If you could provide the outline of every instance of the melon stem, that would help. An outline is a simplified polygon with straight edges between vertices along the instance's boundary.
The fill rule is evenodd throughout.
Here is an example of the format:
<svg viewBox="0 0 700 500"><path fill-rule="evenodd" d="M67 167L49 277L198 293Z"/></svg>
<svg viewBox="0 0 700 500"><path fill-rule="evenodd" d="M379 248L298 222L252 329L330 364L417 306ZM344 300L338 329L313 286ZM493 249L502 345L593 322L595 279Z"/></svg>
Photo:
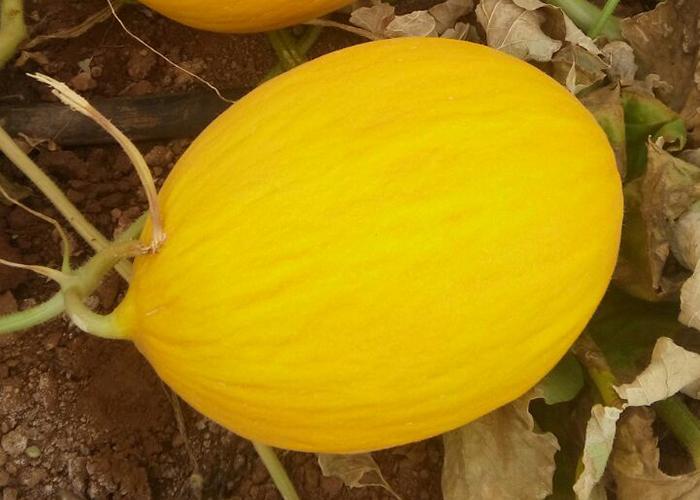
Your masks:
<svg viewBox="0 0 700 500"><path fill-rule="evenodd" d="M260 458L270 474L274 483L284 500L299 500L299 497L284 468L276 454L273 448L254 441L252 443Z"/></svg>
<svg viewBox="0 0 700 500"><path fill-rule="evenodd" d="M46 302L23 311L0 316L0 336L28 329L50 321L63 313L66 309L63 292L59 292ZM96 255L82 267L71 273L65 273L71 275L71 284L80 286L80 293L84 296L90 295L100 284L101 280L109 270L109 259L104 260L104 255ZM143 215L133 223L116 239L115 244L124 245L138 237L143 228L147 216ZM129 263L123 259L122 263ZM94 260L100 261L95 264ZM135 246L133 251L137 251Z"/></svg>
<svg viewBox="0 0 700 500"><path fill-rule="evenodd" d="M63 313L65 309L64 299L62 293L58 293L49 300L39 305L26 310L10 314L0 316L0 337L9 334L31 328L49 321Z"/></svg>
<svg viewBox="0 0 700 500"><path fill-rule="evenodd" d="M27 30L24 18L24 9L23 0L0 0L0 70L15 55L20 44L27 36Z"/></svg>
<svg viewBox="0 0 700 500"><path fill-rule="evenodd" d="M586 0L543 0L549 4L558 7L582 30L587 33L593 38L602 35L610 41L623 39L620 28L619 19L611 15L612 11L604 17L602 10Z"/></svg>
<svg viewBox="0 0 700 500"><path fill-rule="evenodd" d="M148 202L151 221L151 239L149 251L155 254L165 241L166 237L164 230L156 185L149 168L143 156L138 149L124 133L115 126L101 113L96 109L85 99L63 83L40 73L36 73L29 76L51 87L53 94L74 111L79 113L91 119L113 137L122 148L131 161L140 180Z"/></svg>
<svg viewBox="0 0 700 500"><path fill-rule="evenodd" d="M107 247L110 243L82 214L70 201L52 179L45 174L14 141L4 129L0 126L0 151L26 176L30 179L49 200L83 239L97 252ZM125 261L119 263L116 268L120 275L128 281L131 274L131 264Z"/></svg>

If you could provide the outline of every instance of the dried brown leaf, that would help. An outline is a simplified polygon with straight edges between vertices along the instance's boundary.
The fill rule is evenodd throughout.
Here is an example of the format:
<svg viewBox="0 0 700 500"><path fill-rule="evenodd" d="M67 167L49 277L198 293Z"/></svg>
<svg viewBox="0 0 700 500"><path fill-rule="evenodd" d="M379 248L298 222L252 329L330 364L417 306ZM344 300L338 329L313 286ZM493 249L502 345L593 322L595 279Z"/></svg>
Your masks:
<svg viewBox="0 0 700 500"><path fill-rule="evenodd" d="M593 55L601 55L602 51L598 47L593 40L577 27L575 23L567 16L562 13L563 20L565 27L565 41L566 41L580 47Z"/></svg>
<svg viewBox="0 0 700 500"><path fill-rule="evenodd" d="M562 42L554 39L544 33L542 26L547 20L545 10L550 7L537 0L519 0L516 4L515 0L482 0L476 9L477 20L486 33L488 45L525 60L530 60L543 62L550 61L555 53L562 47Z"/></svg>
<svg viewBox="0 0 700 500"><path fill-rule="evenodd" d="M607 44L601 49L608 61L608 66L607 73L611 80L625 86L632 85L635 79L638 67L635 61L634 51L631 46L623 41L617 40Z"/></svg>
<svg viewBox="0 0 700 500"><path fill-rule="evenodd" d="M553 71L552 76L567 87L571 93L575 94L603 80L606 75L605 73L606 65L600 58L577 45L567 43L552 59L553 67Z"/></svg>
<svg viewBox="0 0 700 500"><path fill-rule="evenodd" d="M324 454L318 454L318 462L323 474L328 477L332 476L341 479L348 486L352 488L359 488L375 486L383 488L394 496L398 500L402 499L390 486L384 478L379 467L370 453L365 454L344 455Z"/></svg>
<svg viewBox="0 0 700 500"><path fill-rule="evenodd" d="M465 15L473 9L473 0L448 0L434 6L428 10L419 10L396 16L394 7L388 3L378 2L370 6L363 6L356 9L351 13L350 22L354 25L367 30L379 37L396 37L419 36L423 37L442 36L459 39L466 38L469 26L462 23L458 23L458 19Z"/></svg>
<svg viewBox="0 0 700 500"><path fill-rule="evenodd" d="M395 15L395 8L391 5L384 3L380 3L369 7L361 7L353 11L350 18L350 22L356 26L367 30L376 35L383 36L387 26L393 19Z"/></svg>
<svg viewBox="0 0 700 500"><path fill-rule="evenodd" d="M626 174L626 135L624 113L619 86L615 85L601 88L591 92L582 97L581 101L594 116L604 130L615 153L618 169L623 180Z"/></svg>
<svg viewBox="0 0 700 500"><path fill-rule="evenodd" d="M385 31L385 35L389 37L405 37L409 36L430 37L438 35L436 19L427 11L415 11L408 14L397 16L388 24Z"/></svg>
<svg viewBox="0 0 700 500"><path fill-rule="evenodd" d="M700 181L700 168L671 155L659 146L650 142L647 151L648 155L647 170L641 187L641 214L646 224L649 258L651 266L653 288L662 290L668 293L678 290L688 276L664 276L664 267L669 256L675 229L678 220L700 197L697 186Z"/></svg>
<svg viewBox="0 0 700 500"><path fill-rule="evenodd" d="M595 405L591 411L591 417L587 424L584 448L582 457L583 469L574 486L574 490L578 500L587 500L601 498L605 498L605 492L600 482L605 472L616 434L616 427L622 411L617 408Z"/></svg>
<svg viewBox="0 0 700 500"><path fill-rule="evenodd" d="M428 11L435 20L437 24L436 30L442 34L451 29L455 29L459 19L473 10L474 4L473 0L448 0L429 9Z"/></svg>
<svg viewBox="0 0 700 500"><path fill-rule="evenodd" d="M641 75L657 74L667 85L657 91L663 101L682 116L691 130L691 139L696 143L700 142L700 31L697 26L700 19L700 2L693 0L668 0L658 4L655 9L622 21L621 26L624 37L635 50Z"/></svg>
<svg viewBox="0 0 700 500"><path fill-rule="evenodd" d="M495 498L506 500L538 499L547 497L552 491L552 479L555 467L554 456L559 447L556 438L550 433L540 434L534 430L534 421L528 410L530 401L540 396L533 392L461 428L444 435L445 457L442 480L444 500L461 500Z"/></svg>
<svg viewBox="0 0 700 500"><path fill-rule="evenodd" d="M700 488L700 471L678 476L669 476L659 469L659 451L652 427L653 413L647 408L634 408L627 411L619 427L611 462L611 468L617 487L617 496L621 499L652 500L688 500L697 499Z"/></svg>
<svg viewBox="0 0 700 500"><path fill-rule="evenodd" d="M697 399L700 376L700 355L690 352L675 344L670 338L661 337L655 345L650 363L646 369L636 377L633 382L615 388L620 397L625 398L630 406L647 406L675 395L679 392L683 392Z"/></svg>

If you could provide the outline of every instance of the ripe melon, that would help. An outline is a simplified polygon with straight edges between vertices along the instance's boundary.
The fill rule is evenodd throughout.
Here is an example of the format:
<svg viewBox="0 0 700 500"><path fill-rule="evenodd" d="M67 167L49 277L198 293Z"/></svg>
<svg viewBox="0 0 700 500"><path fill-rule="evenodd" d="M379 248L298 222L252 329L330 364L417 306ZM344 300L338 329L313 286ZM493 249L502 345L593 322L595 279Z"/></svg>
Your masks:
<svg viewBox="0 0 700 500"><path fill-rule="evenodd" d="M179 161L160 192L167 241L157 254L137 257L132 285L113 317L125 336L132 339L167 384L196 409L238 434L276 447L315 452L361 452L419 440L456 428L522 395L552 368L582 331L607 287L617 257L622 217L621 183L606 136L586 109L557 83L532 66L484 46L450 40L404 38L364 44L329 54L268 82L234 105L202 133Z"/></svg>

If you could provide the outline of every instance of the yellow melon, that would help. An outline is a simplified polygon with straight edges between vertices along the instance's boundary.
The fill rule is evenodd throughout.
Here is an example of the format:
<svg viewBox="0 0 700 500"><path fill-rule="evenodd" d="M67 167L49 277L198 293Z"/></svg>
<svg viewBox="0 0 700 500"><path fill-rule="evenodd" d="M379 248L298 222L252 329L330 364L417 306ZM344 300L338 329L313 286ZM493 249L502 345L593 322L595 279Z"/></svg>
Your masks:
<svg viewBox="0 0 700 500"><path fill-rule="evenodd" d="M125 336L132 339L166 383L198 410L240 435L280 448L319 452L355 452L379 449L426 438L456 428L520 396L550 370L581 332L607 287L618 251L622 214L621 184L608 140L591 115L560 85L530 65L483 46L449 40L407 38L363 44L322 57L259 87L216 120L190 147L167 179L160 196L168 240L158 254L137 258L132 286L113 316Z"/></svg>
<svg viewBox="0 0 700 500"><path fill-rule="evenodd" d="M140 0L146 5L167 17L186 25L211 31L238 33L267 31L297 24L329 13L352 2L348 0L184 0Z"/></svg>

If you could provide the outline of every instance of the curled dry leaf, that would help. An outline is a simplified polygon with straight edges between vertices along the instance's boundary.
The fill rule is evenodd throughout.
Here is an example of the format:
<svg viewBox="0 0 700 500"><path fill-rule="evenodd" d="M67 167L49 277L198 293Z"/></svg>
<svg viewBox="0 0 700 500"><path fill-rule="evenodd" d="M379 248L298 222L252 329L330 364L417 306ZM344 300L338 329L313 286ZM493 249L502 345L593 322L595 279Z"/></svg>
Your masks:
<svg viewBox="0 0 700 500"><path fill-rule="evenodd" d="M458 23L458 19L470 12L473 8L473 0L448 0L435 6L428 10L419 10L403 15L396 15L394 7L388 3L378 2L371 6L366 6L355 9L352 13L350 19L351 23L380 37L429 36L442 36L453 38L462 39L466 37L469 26L463 23Z"/></svg>
<svg viewBox="0 0 700 500"><path fill-rule="evenodd" d="M461 428L444 435L445 457L442 480L444 500L461 500L495 498L506 500L537 499L546 498L552 491L552 479L555 467L554 456L559 448L556 438L550 433L537 433L534 429L534 421L528 410L530 402L540 396L535 391Z"/></svg>
<svg viewBox="0 0 700 500"><path fill-rule="evenodd" d="M545 11L550 7L537 0L521 0L517 3L513 0L482 0L476 8L477 20L485 31L488 45L522 59L544 62L550 61L555 53L562 47L562 42L554 39L545 34L542 27L547 19Z"/></svg>
<svg viewBox="0 0 700 500"><path fill-rule="evenodd" d="M618 169L623 180L626 175L626 135L624 109L622 103L620 90L619 86L615 85L601 88L589 93L580 99L581 101L594 116L605 132L615 153Z"/></svg>
<svg viewBox="0 0 700 500"><path fill-rule="evenodd" d="M654 348L649 366L630 383L614 388L620 396L628 401L629 406L647 406L670 397L680 392L695 398L699 398L700 380L700 355L690 352L675 344L670 338L662 337L657 342Z"/></svg>
<svg viewBox="0 0 700 500"><path fill-rule="evenodd" d="M602 49L602 53L606 56L608 62L607 73L612 81L624 86L628 86L634 83L638 67L635 61L634 51L631 46L624 42L619 40L608 43Z"/></svg>
<svg viewBox="0 0 700 500"><path fill-rule="evenodd" d="M394 17L392 21L386 26L385 35L389 37L397 37L414 36L429 37L438 35L437 26L437 22L434 17L426 11L416 11L408 14Z"/></svg>
<svg viewBox="0 0 700 500"><path fill-rule="evenodd" d="M344 484L352 488L360 488L373 486L383 488L391 494L398 500L402 500L400 496L391 488L384 478L379 467L370 453L365 454L344 455L322 454L318 454L318 459L319 465L324 476L333 476L342 480Z"/></svg>
<svg viewBox="0 0 700 500"><path fill-rule="evenodd" d="M434 6L428 10L429 14L434 18L437 24L436 28L439 33L443 34L447 31L455 28L459 19L473 10L474 6L473 0L449 0Z"/></svg>
<svg viewBox="0 0 700 500"><path fill-rule="evenodd" d="M606 469L609 457L611 453L616 433L616 427L622 411L617 408L594 405L591 411L591 417L587 423L585 441L582 457L583 469L574 486L574 491L578 500L600 499L606 497L604 489L600 483Z"/></svg>
<svg viewBox="0 0 700 500"><path fill-rule="evenodd" d="M646 221L652 271L652 286L657 289L662 286L664 267L670 253L670 244L678 220L700 197L697 186L700 181L700 168L673 156L654 143L649 143L647 169L642 188L643 203L641 208L643 217ZM671 286L678 286L677 282Z"/></svg>
<svg viewBox="0 0 700 500"><path fill-rule="evenodd" d="M615 277L616 282L629 293L646 300L658 300L676 296L689 273L678 266L667 266L679 220L700 197L697 186L700 181L700 168L672 156L655 143L649 142L647 146L647 170L643 178L638 178L624 186L627 211L626 225L623 230L620 257Z"/></svg>
<svg viewBox="0 0 700 500"><path fill-rule="evenodd" d="M691 130L691 137L695 143L700 142L700 61L700 32L697 25L700 14L700 2L687 0L668 0L658 4L654 10L623 20L621 26L624 37L634 49L642 76L653 74L658 75L667 85L657 89L658 96L674 110L679 112Z"/></svg>
<svg viewBox="0 0 700 500"><path fill-rule="evenodd" d="M561 83L564 84L571 93L576 94L583 90L588 88L604 79L606 75L605 70L607 66L600 58L577 45L567 43L560 51L558 51L552 60L553 66L553 72L552 76Z"/></svg>
<svg viewBox="0 0 700 500"><path fill-rule="evenodd" d="M367 7L361 7L353 11L350 18L350 22L356 26L367 30L376 35L383 36L387 26L393 19L395 15L395 9L392 5L385 3L379 3L375 5Z"/></svg>
<svg viewBox="0 0 700 500"><path fill-rule="evenodd" d="M665 500L696 499L700 490L700 470L678 476L670 476L659 470L659 451L652 427L654 416L649 408L634 408L627 411L619 427L611 462L611 468L617 487L617 496L621 499L656 500Z"/></svg>

